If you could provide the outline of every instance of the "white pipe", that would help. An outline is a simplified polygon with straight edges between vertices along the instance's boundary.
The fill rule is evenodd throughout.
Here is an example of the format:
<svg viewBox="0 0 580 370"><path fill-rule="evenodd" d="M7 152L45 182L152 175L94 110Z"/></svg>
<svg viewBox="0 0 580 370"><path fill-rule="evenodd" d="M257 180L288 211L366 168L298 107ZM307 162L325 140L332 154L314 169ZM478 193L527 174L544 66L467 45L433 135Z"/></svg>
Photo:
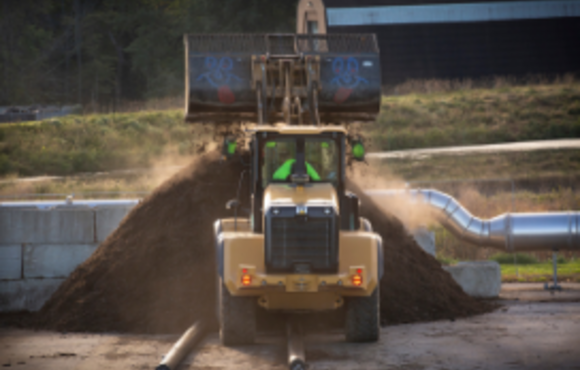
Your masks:
<svg viewBox="0 0 580 370"><path fill-rule="evenodd" d="M87 207L91 208L105 206L132 206L138 204L140 200L138 199L124 199L102 200L78 200L68 199L67 200L35 201L14 201L0 202L0 208L5 207L29 208L45 209L71 207Z"/></svg>

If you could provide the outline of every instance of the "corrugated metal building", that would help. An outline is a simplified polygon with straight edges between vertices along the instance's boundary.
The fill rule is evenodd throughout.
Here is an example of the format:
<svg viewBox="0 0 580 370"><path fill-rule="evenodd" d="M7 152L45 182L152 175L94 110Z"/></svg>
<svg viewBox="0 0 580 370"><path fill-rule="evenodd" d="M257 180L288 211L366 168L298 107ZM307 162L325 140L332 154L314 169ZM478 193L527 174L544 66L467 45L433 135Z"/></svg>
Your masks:
<svg viewBox="0 0 580 370"><path fill-rule="evenodd" d="M429 79L480 78L490 76L513 76L520 77L532 74L554 75L580 72L580 0L537 0L519 1L489 0L485 1L449 0L300 0L298 7L297 33L352 33L367 32L376 33L381 51L383 84L392 85L411 79Z"/></svg>

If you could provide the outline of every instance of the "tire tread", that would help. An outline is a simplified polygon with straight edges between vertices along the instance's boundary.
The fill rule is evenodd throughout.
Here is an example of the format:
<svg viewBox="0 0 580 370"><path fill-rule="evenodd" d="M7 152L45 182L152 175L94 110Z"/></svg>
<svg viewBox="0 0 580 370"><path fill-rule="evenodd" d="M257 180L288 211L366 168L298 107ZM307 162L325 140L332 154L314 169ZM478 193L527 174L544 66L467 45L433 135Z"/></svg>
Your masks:
<svg viewBox="0 0 580 370"><path fill-rule="evenodd" d="M220 337L223 345L227 346L236 345L253 344L255 339L256 332L255 301L254 297L236 297L231 295L223 283L220 286L220 305L219 309L220 327Z"/></svg>
<svg viewBox="0 0 580 370"><path fill-rule="evenodd" d="M352 297L347 299L346 318L345 324L346 338L347 342L373 342L378 341L380 330L379 287L377 287L373 293L367 297Z"/></svg>

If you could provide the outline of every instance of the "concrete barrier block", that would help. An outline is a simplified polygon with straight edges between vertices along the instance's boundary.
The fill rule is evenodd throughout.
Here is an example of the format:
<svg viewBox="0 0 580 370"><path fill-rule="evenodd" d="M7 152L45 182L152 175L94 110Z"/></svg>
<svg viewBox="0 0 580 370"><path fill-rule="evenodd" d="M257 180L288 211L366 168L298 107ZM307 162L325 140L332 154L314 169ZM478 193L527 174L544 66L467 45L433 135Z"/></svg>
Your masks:
<svg viewBox="0 0 580 370"><path fill-rule="evenodd" d="M23 256L23 274L25 279L34 278L62 278L66 277L80 264L90 257L99 245L96 244L87 244L83 245L25 245Z"/></svg>
<svg viewBox="0 0 580 370"><path fill-rule="evenodd" d="M34 209L26 209L6 208L0 207L0 244L17 244L23 242L24 226L22 223L24 218L24 211Z"/></svg>
<svg viewBox="0 0 580 370"><path fill-rule="evenodd" d="M412 234L413 237L419 246L426 252L436 258L435 234L427 229L422 227L413 231Z"/></svg>
<svg viewBox="0 0 580 370"><path fill-rule="evenodd" d="M101 242L105 240L119 225L124 218L130 211L134 206L111 206L107 207L98 207L95 209L96 215L96 230L97 242Z"/></svg>
<svg viewBox="0 0 580 370"><path fill-rule="evenodd" d="M0 281L0 312L29 311L38 311L56 290L65 279L28 279L26 280Z"/></svg>
<svg viewBox="0 0 580 370"><path fill-rule="evenodd" d="M9 208L0 208L0 243L5 244L19 243L54 244L74 243L80 244L95 243L95 232L94 228L95 218L94 211L89 208L52 209L48 210Z"/></svg>
<svg viewBox="0 0 580 370"><path fill-rule="evenodd" d="M445 266L444 269L450 273L453 278L462 288L470 296L481 298L491 298L498 297L501 287L501 273L499 264L494 261L470 261L466 262L460 262L454 266Z"/></svg>
<svg viewBox="0 0 580 370"><path fill-rule="evenodd" d="M0 245L0 280L16 280L22 278L22 245Z"/></svg>

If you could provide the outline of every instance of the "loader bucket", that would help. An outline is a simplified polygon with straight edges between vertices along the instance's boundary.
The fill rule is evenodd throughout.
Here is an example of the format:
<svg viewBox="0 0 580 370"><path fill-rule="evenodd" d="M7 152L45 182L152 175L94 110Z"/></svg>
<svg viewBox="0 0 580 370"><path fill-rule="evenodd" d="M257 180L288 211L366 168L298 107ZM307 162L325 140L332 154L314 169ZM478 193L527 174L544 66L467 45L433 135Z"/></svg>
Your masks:
<svg viewBox="0 0 580 370"><path fill-rule="evenodd" d="M193 122L228 123L242 121L257 122L259 109L265 109L267 122L272 123L282 117L282 104L286 80L276 75L280 65L291 60L292 69L291 90L293 99L300 98L302 111L313 112L315 104L322 123L339 123L351 121L373 121L380 108L381 84L379 53L374 34L297 35L293 34L200 34L184 36L186 55L186 121ZM312 89L317 89L317 105L312 102Z"/></svg>
<svg viewBox="0 0 580 370"><path fill-rule="evenodd" d="M379 51L374 34L332 34L328 35L297 35L299 50L306 55L320 55L320 80L321 84L319 110L322 122L333 123L356 121L374 121L380 109L381 91L381 73Z"/></svg>

